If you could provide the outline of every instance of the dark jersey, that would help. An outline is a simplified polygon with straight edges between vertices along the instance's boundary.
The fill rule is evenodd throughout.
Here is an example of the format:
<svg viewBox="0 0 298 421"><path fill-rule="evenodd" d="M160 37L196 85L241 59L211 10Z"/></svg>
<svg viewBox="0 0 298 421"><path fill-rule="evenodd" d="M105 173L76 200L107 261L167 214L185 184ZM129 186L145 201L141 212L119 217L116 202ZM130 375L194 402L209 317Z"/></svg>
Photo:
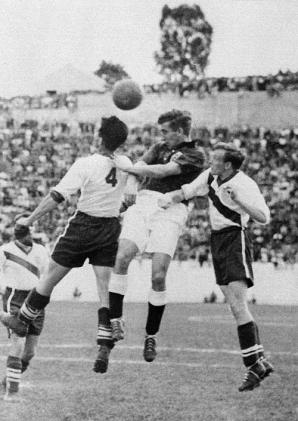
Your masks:
<svg viewBox="0 0 298 421"><path fill-rule="evenodd" d="M142 158L143 161L150 165L161 164L165 164L171 161L173 161L179 165L182 173L161 178L146 178L142 185L142 189L157 191L163 193L165 193L180 189L182 185L192 182L202 171L204 169L205 157L204 151L196 146L194 142L184 142L178 145L173 149L169 149L167 145L163 142L159 142L151 147L147 153Z"/></svg>

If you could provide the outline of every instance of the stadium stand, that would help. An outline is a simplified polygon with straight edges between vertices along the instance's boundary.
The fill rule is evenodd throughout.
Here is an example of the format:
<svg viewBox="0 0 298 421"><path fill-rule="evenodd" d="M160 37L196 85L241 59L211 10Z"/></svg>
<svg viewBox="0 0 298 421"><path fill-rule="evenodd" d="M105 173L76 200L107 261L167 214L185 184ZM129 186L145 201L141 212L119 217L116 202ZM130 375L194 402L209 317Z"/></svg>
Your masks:
<svg viewBox="0 0 298 421"><path fill-rule="evenodd" d="M10 118L0 130L1 153L0 158L0 201L1 205L0 220L0 236L1 243L9 240L13 231L13 219L15 215L34 208L39 201L65 172L76 158L94 152L98 141L96 124L91 123L69 122L38 123L32 119L19 124ZM193 130L192 136L208 153L212 145L219 141L231 141L243 149L250 159L245 165L245 169L251 177L255 179L260 186L271 209L272 219L271 224L265 227L251 223L249 228L255 244L254 254L255 260L270 261L277 265L279 261L293 263L298 260L298 216L297 212L298 198L298 154L296 145L298 141L298 129L269 130L264 128L252 128L245 126L236 129L217 127L211 130L205 127L199 127ZM209 259L209 250L208 241L210 229L206 207L206 199L198 198L190 204L191 210L186 227L177 247L176 258L182 260L191 258L196 259L202 264ZM133 161L137 160L149 146L160 139L157 127L153 125L131 126L129 138L124 151ZM42 219L35 232L47 232L49 245L60 234L65 223L66 214L58 209ZM66 205L68 215L73 214L76 197Z"/></svg>

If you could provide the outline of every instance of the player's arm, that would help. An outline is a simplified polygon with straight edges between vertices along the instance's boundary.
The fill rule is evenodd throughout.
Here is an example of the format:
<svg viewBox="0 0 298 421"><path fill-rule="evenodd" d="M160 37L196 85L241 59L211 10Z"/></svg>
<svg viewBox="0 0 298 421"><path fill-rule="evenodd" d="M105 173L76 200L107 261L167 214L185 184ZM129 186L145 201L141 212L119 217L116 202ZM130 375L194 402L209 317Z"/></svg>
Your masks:
<svg viewBox="0 0 298 421"><path fill-rule="evenodd" d="M268 224L270 221L270 211L257 185L252 184L244 189L243 188L237 189L231 186L225 186L224 188L234 202L255 221L261 224Z"/></svg>
<svg viewBox="0 0 298 421"><path fill-rule="evenodd" d="M180 165L172 161L166 164L145 165L129 168L126 171L130 174L132 174L136 176L143 176L153 178L163 178L168 176L181 174L181 170Z"/></svg>
<svg viewBox="0 0 298 421"><path fill-rule="evenodd" d="M188 184L182 185L181 189L166 193L158 202L159 206L165 209L176 203L179 203L185 200L189 200L196 196L205 196L208 192L208 184L207 182L210 171L209 168L202 173L194 180Z"/></svg>
<svg viewBox="0 0 298 421"><path fill-rule="evenodd" d="M29 226L36 221L46 214L54 209L62 202L73 194L77 192L81 187L84 179L84 163L79 158L70 168L62 179L40 203L37 207L31 214L29 217L23 218L18 219L17 225L22 225Z"/></svg>
<svg viewBox="0 0 298 421"><path fill-rule="evenodd" d="M2 248L1 246L0 251L0 295L3 295L5 291L6 287L4 272L4 268L6 260L6 257Z"/></svg>

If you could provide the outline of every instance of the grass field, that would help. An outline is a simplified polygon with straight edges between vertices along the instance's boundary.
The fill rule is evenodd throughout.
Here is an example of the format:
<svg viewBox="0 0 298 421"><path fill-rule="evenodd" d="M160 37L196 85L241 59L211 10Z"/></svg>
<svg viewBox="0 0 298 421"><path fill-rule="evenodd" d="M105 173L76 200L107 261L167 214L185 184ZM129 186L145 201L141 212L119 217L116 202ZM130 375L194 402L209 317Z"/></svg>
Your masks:
<svg viewBox="0 0 298 421"><path fill-rule="evenodd" d="M298 334L298 306L276 306L254 305L252 309L259 324L264 344L277 371L262 383L261 387L252 392L239 393L237 389L244 372L238 350L238 341L232 316L225 304L168 304L158 342L158 357L152 364L142 360L142 340L147 308L145 304L126 304L125 313L127 328L126 339L113 350L108 372L104 375L93 373L92 368L96 352L95 338L96 332L96 303L52 302L48 308L46 326L40 341L40 347L30 369L24 375L21 393L23 401L19 403L0 402L0 421L103 421L164 421L298 421ZM1 366L4 375L7 350L6 329L0 328Z"/></svg>

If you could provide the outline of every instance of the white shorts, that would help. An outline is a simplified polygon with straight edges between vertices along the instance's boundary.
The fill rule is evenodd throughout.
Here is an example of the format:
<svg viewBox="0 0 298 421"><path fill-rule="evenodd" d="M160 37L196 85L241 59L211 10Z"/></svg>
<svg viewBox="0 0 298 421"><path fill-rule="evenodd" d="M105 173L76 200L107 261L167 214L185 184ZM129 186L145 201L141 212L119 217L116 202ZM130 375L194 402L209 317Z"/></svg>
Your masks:
<svg viewBox="0 0 298 421"><path fill-rule="evenodd" d="M164 195L158 192L147 190L139 191L135 205L131 206L124 214L120 239L127 239L135 243L141 253L145 252L152 253L163 253L173 257L175 252L179 236L181 235L182 229L186 221L188 213L187 208L183 203L176 204L165 210L159 207L157 203L158 199Z"/></svg>

